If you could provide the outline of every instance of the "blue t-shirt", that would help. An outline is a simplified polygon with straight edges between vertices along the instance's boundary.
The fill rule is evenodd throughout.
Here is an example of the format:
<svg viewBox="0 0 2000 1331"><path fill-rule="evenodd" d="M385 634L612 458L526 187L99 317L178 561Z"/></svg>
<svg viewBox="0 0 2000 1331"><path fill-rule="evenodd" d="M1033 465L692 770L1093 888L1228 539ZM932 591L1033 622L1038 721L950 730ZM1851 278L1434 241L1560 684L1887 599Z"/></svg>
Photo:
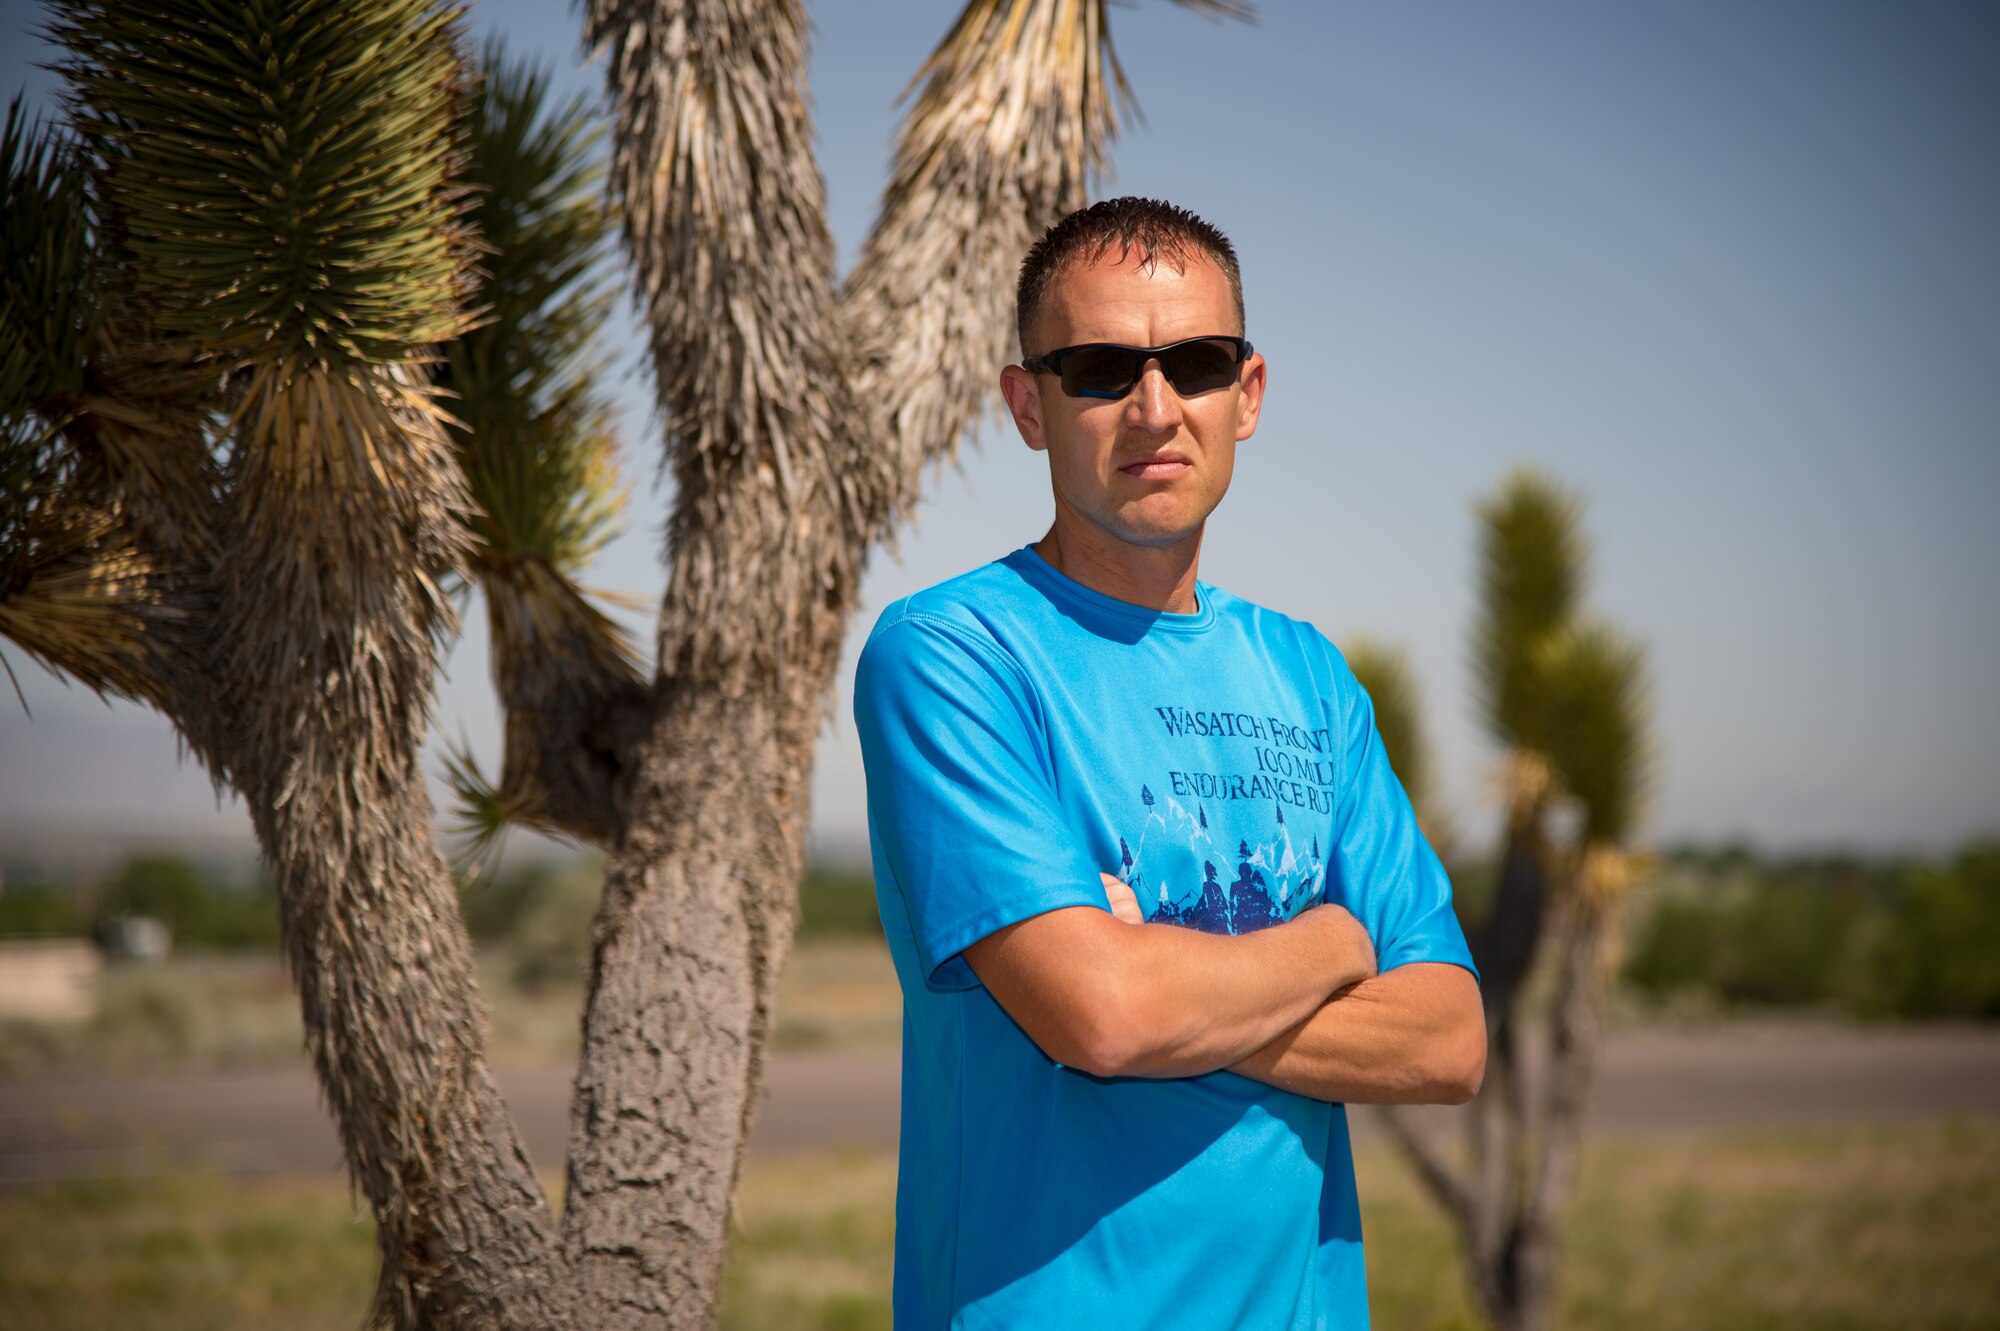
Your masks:
<svg viewBox="0 0 2000 1331"><path fill-rule="evenodd" d="M1336 649L1312 627L1198 583L1195 614L1156 613L1090 591L1027 549L887 607L859 658L855 711L866 769L878 904L905 998L894 1302L897 1328L1348 1328L1368 1322L1360 1237L1345 1110L1224 1071L1180 1079L1099 1078L1053 1062L988 994L961 955L966 946L1011 923L1063 906L1107 907L1099 871L1124 877L1152 921L1233 934L1282 922L1322 898L1344 905L1367 927L1383 970L1418 960L1472 965L1443 874L1385 757L1368 700Z"/></svg>

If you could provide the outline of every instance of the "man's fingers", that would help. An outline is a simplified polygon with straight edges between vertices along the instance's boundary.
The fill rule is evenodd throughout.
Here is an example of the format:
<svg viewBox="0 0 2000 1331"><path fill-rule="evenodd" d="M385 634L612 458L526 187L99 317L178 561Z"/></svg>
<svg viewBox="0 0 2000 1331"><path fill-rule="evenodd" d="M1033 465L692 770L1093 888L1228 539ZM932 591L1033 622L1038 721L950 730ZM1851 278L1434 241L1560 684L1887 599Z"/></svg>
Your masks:
<svg viewBox="0 0 2000 1331"><path fill-rule="evenodd" d="M1371 978L1379 973L1379 962L1371 937L1362 923L1344 907L1332 902L1321 902L1310 907L1299 917L1314 916L1319 927L1333 926L1337 955L1357 980Z"/></svg>
<svg viewBox="0 0 2000 1331"><path fill-rule="evenodd" d="M1124 922L1135 924L1144 923L1144 915L1130 886L1111 874L1101 872L1100 877L1105 889L1112 914Z"/></svg>

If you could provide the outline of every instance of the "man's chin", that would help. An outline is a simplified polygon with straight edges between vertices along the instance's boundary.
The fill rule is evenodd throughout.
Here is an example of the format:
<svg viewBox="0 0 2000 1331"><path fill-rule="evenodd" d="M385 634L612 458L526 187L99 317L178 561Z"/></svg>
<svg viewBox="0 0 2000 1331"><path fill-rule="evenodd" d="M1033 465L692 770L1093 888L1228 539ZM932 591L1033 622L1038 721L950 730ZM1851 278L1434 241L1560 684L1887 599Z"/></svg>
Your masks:
<svg viewBox="0 0 2000 1331"><path fill-rule="evenodd" d="M1199 543L1208 513L1191 513L1189 505L1139 502L1091 512L1074 508L1060 512L1056 526L1058 537L1066 531L1090 544L1105 542L1137 551L1168 551L1192 541Z"/></svg>
<svg viewBox="0 0 2000 1331"><path fill-rule="evenodd" d="M1111 532L1122 544L1146 550L1170 550L1200 538L1204 523L1198 522L1190 526L1184 523L1148 523L1124 521L1111 528Z"/></svg>

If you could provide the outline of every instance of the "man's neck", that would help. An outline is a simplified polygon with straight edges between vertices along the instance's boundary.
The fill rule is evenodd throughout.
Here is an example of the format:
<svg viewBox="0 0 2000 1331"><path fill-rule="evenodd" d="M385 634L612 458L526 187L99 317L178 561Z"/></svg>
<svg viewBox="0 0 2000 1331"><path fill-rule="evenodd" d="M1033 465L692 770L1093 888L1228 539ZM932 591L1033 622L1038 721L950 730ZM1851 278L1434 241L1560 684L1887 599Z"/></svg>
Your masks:
<svg viewBox="0 0 2000 1331"><path fill-rule="evenodd" d="M1079 531L1058 521L1033 548L1043 559L1064 576L1100 594L1140 607L1170 613L1194 613L1199 609L1196 591L1201 532L1170 546L1154 548L1134 546L1093 530Z"/></svg>

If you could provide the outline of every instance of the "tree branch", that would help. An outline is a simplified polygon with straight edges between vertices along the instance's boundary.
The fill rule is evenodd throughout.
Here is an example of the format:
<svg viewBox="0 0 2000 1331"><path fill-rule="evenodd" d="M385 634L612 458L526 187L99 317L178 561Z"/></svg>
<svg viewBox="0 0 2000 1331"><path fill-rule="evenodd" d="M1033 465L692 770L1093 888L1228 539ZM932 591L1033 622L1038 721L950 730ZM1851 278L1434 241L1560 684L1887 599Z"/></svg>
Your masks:
<svg viewBox="0 0 2000 1331"><path fill-rule="evenodd" d="M488 604L493 679L505 712L505 748L499 793L510 820L601 846L610 845L621 828L635 749L652 699L619 630L562 576L540 562L488 569L480 581Z"/></svg>
<svg viewBox="0 0 2000 1331"><path fill-rule="evenodd" d="M1538 1153L1523 1211L1524 1224L1547 1229L1568 1198L1576 1176L1585 1119L1602 1032L1602 1013L1608 981L1608 905L1579 895L1571 903L1552 1022L1551 1061L1547 1084L1539 1108Z"/></svg>
<svg viewBox="0 0 2000 1331"><path fill-rule="evenodd" d="M997 386L997 368L1016 356L1012 317L1017 269L1023 254L1048 226L1083 203L1117 128L1113 89L1119 86L1100 0L1064 5L1041 0L973 0L910 86L921 91L899 130L894 164L882 210L843 293L844 309L854 340L867 350L857 375L858 398L879 414L871 423L870 446L893 458L892 511L884 514L884 530L865 533L871 543L886 534L886 523L914 506L925 463L952 453Z"/></svg>
<svg viewBox="0 0 2000 1331"><path fill-rule="evenodd" d="M664 677L713 679L740 693L761 676L803 675L814 692L858 591L863 553L852 534L876 530L885 504L887 468L862 461L866 430L845 369L853 357L832 294L834 254L806 99L806 19L798 0L755 6L736 0L590 0L585 40L605 53L617 111L612 174L649 324L653 365L677 492L668 527L670 566L660 625L659 668Z"/></svg>

